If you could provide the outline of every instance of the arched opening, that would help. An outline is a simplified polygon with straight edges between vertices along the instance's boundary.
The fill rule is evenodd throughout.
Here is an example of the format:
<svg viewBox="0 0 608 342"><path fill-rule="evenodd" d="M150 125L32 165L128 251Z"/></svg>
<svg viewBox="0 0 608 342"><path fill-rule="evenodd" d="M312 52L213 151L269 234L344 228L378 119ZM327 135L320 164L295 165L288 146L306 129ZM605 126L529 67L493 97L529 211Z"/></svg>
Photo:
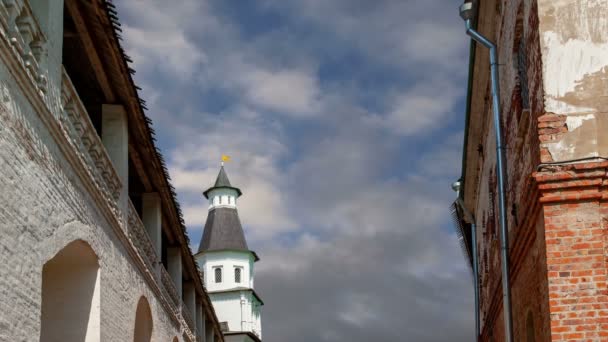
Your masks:
<svg viewBox="0 0 608 342"><path fill-rule="evenodd" d="M133 342L150 342L152 335L153 323L152 316L149 304L146 298L142 296L139 300L137 306L135 324L134 337Z"/></svg>
<svg viewBox="0 0 608 342"><path fill-rule="evenodd" d="M85 241L79 240L69 244L43 266L42 279L41 330L40 338L41 342L61 341L70 342L82 341L89 342L100 340L100 280L98 259L91 247Z"/></svg>
<svg viewBox="0 0 608 342"><path fill-rule="evenodd" d="M173 342L179 342L179 341L177 337L174 337L172 341Z"/></svg>

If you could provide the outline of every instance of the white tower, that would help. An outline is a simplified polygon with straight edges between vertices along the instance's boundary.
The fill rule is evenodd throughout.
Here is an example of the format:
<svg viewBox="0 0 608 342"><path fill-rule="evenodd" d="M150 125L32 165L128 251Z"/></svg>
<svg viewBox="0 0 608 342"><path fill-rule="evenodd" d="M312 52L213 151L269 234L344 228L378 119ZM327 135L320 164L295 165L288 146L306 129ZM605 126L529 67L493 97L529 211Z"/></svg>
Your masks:
<svg viewBox="0 0 608 342"><path fill-rule="evenodd" d="M203 234L196 257L197 262L204 275L204 283L209 294L219 320L226 323L227 327L224 332L226 341L261 341L261 308L263 302L254 290L254 263L259 260L255 252L249 250L238 215L236 202L242 193L239 189L231 185L222 165L214 186L202 193L209 201L209 211Z"/></svg>

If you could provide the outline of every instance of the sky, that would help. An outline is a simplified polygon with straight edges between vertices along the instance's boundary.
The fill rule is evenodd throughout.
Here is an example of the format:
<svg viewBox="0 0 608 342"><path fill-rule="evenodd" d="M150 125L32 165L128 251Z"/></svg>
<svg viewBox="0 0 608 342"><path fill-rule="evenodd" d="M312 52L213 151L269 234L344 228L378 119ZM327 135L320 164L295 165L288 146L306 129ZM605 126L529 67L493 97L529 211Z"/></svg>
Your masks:
<svg viewBox="0 0 608 342"><path fill-rule="evenodd" d="M245 1L207 0L117 0L127 52L133 59L141 97L147 101L147 107L183 211L193 249L197 250L207 213L207 203L200 193L212 185L218 172L221 153L233 157L225 167L232 184L244 191L238 206L249 244L262 259L256 265L256 290L265 302L262 314L264 342L345 341L471 341L474 335L472 279L451 223L449 207L455 196L449 185L460 177L469 43L457 10L461 2L445 0L267 0Z"/></svg>

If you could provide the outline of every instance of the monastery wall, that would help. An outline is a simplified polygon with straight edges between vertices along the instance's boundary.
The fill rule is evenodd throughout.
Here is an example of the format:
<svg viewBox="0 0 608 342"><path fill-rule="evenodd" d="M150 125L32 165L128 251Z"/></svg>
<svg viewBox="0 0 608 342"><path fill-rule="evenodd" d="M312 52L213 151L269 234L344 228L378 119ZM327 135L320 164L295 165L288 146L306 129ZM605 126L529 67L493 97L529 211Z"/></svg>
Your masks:
<svg viewBox="0 0 608 342"><path fill-rule="evenodd" d="M112 222L103 214L94 198L64 155L60 147L5 66L0 62L0 185L0 224L2 237L0 243L0 305L0 340L39 341L41 336L42 274L44 265L72 241L84 241L96 256L99 265L100 289L99 314L101 324L98 337L89 341L124 341L133 340L137 303L143 295L149 303L153 320L152 341L170 341L176 336L182 341L180 328L170 319L154 293L147 284L131 254L126 249L114 230L121 229L116 221Z"/></svg>

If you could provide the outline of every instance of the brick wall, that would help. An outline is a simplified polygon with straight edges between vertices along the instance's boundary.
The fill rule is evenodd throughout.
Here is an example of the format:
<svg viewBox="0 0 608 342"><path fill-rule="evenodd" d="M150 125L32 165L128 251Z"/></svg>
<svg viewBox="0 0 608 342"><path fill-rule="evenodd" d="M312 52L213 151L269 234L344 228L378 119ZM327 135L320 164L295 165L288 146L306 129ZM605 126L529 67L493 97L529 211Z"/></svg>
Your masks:
<svg viewBox="0 0 608 342"><path fill-rule="evenodd" d="M558 98L554 92L570 85L547 73L550 69L569 79L569 70L560 70L560 62L566 68L580 58L593 58L601 66L601 60L590 46L608 46L606 33L594 33L597 27L605 27L608 20L599 18L594 12L608 7L607 1L496 0L479 1L479 31L497 43L499 50L501 101L507 170L507 202L514 341L608 341L608 318L606 278L606 251L608 220L607 163L596 159L588 162L570 161L564 157L606 157L601 134L605 111L605 102L589 94L607 94L608 84L584 78L581 84L595 82L593 87L577 86L568 94ZM473 79L473 96L468 133L465 188L465 203L471 203L477 221L480 258L482 341L503 341L504 333L496 175L495 138L491 118L491 98L486 50L477 46ZM581 53L569 60L564 45L569 39L580 40ZM556 33L570 37L559 42L546 40ZM556 52L564 56L565 60L557 61L552 57ZM564 160L564 165L540 164ZM471 151L476 147L478 155L472 156ZM589 75L598 78L602 71ZM576 23L594 23L591 27Z"/></svg>
<svg viewBox="0 0 608 342"><path fill-rule="evenodd" d="M540 56L536 2L529 0L515 1L481 1L480 13L499 16L500 20L492 20L478 29L498 43L499 49L501 100L507 171L507 218L510 240L512 301L516 341L524 340L527 314L532 311L537 340L549 336L548 308L540 298L546 297L547 280L543 275L546 270L542 210L536 203L536 185L530 176L539 162L539 148L536 117L540 116L543 106ZM500 242L498 219L498 194L496 174L496 151L495 138L491 117L491 96L488 78L485 84L477 84L485 92L474 95L484 99L484 103L474 108L484 121L478 142L479 150L477 196L474 210L478 224L480 267L482 336L485 341L504 341L504 330L501 275ZM522 77L518 68L518 50L524 45L523 63L525 65L528 97L525 106L521 95ZM485 49L478 47L476 63L483 58L488 58Z"/></svg>
<svg viewBox="0 0 608 342"><path fill-rule="evenodd" d="M545 220L545 240L547 252L548 287L552 336L552 341L605 341L608 337L608 297L606 279L606 258L605 253L607 245L606 222L608 216L606 210L606 173L608 169L608 162L549 167L535 174L542 193L540 200L543 205Z"/></svg>
<svg viewBox="0 0 608 342"><path fill-rule="evenodd" d="M0 63L0 191L0 277L0 341L38 341L40 336L41 282L43 265L72 240L85 240L99 258L101 282L101 341L132 341L136 307L139 298L144 295L149 301L153 318L153 341L169 341L175 336L182 340L180 328L175 326L136 267L133 259L124 247L82 183L77 173L71 167L54 138L28 100L21 92L18 84L4 64Z"/></svg>

